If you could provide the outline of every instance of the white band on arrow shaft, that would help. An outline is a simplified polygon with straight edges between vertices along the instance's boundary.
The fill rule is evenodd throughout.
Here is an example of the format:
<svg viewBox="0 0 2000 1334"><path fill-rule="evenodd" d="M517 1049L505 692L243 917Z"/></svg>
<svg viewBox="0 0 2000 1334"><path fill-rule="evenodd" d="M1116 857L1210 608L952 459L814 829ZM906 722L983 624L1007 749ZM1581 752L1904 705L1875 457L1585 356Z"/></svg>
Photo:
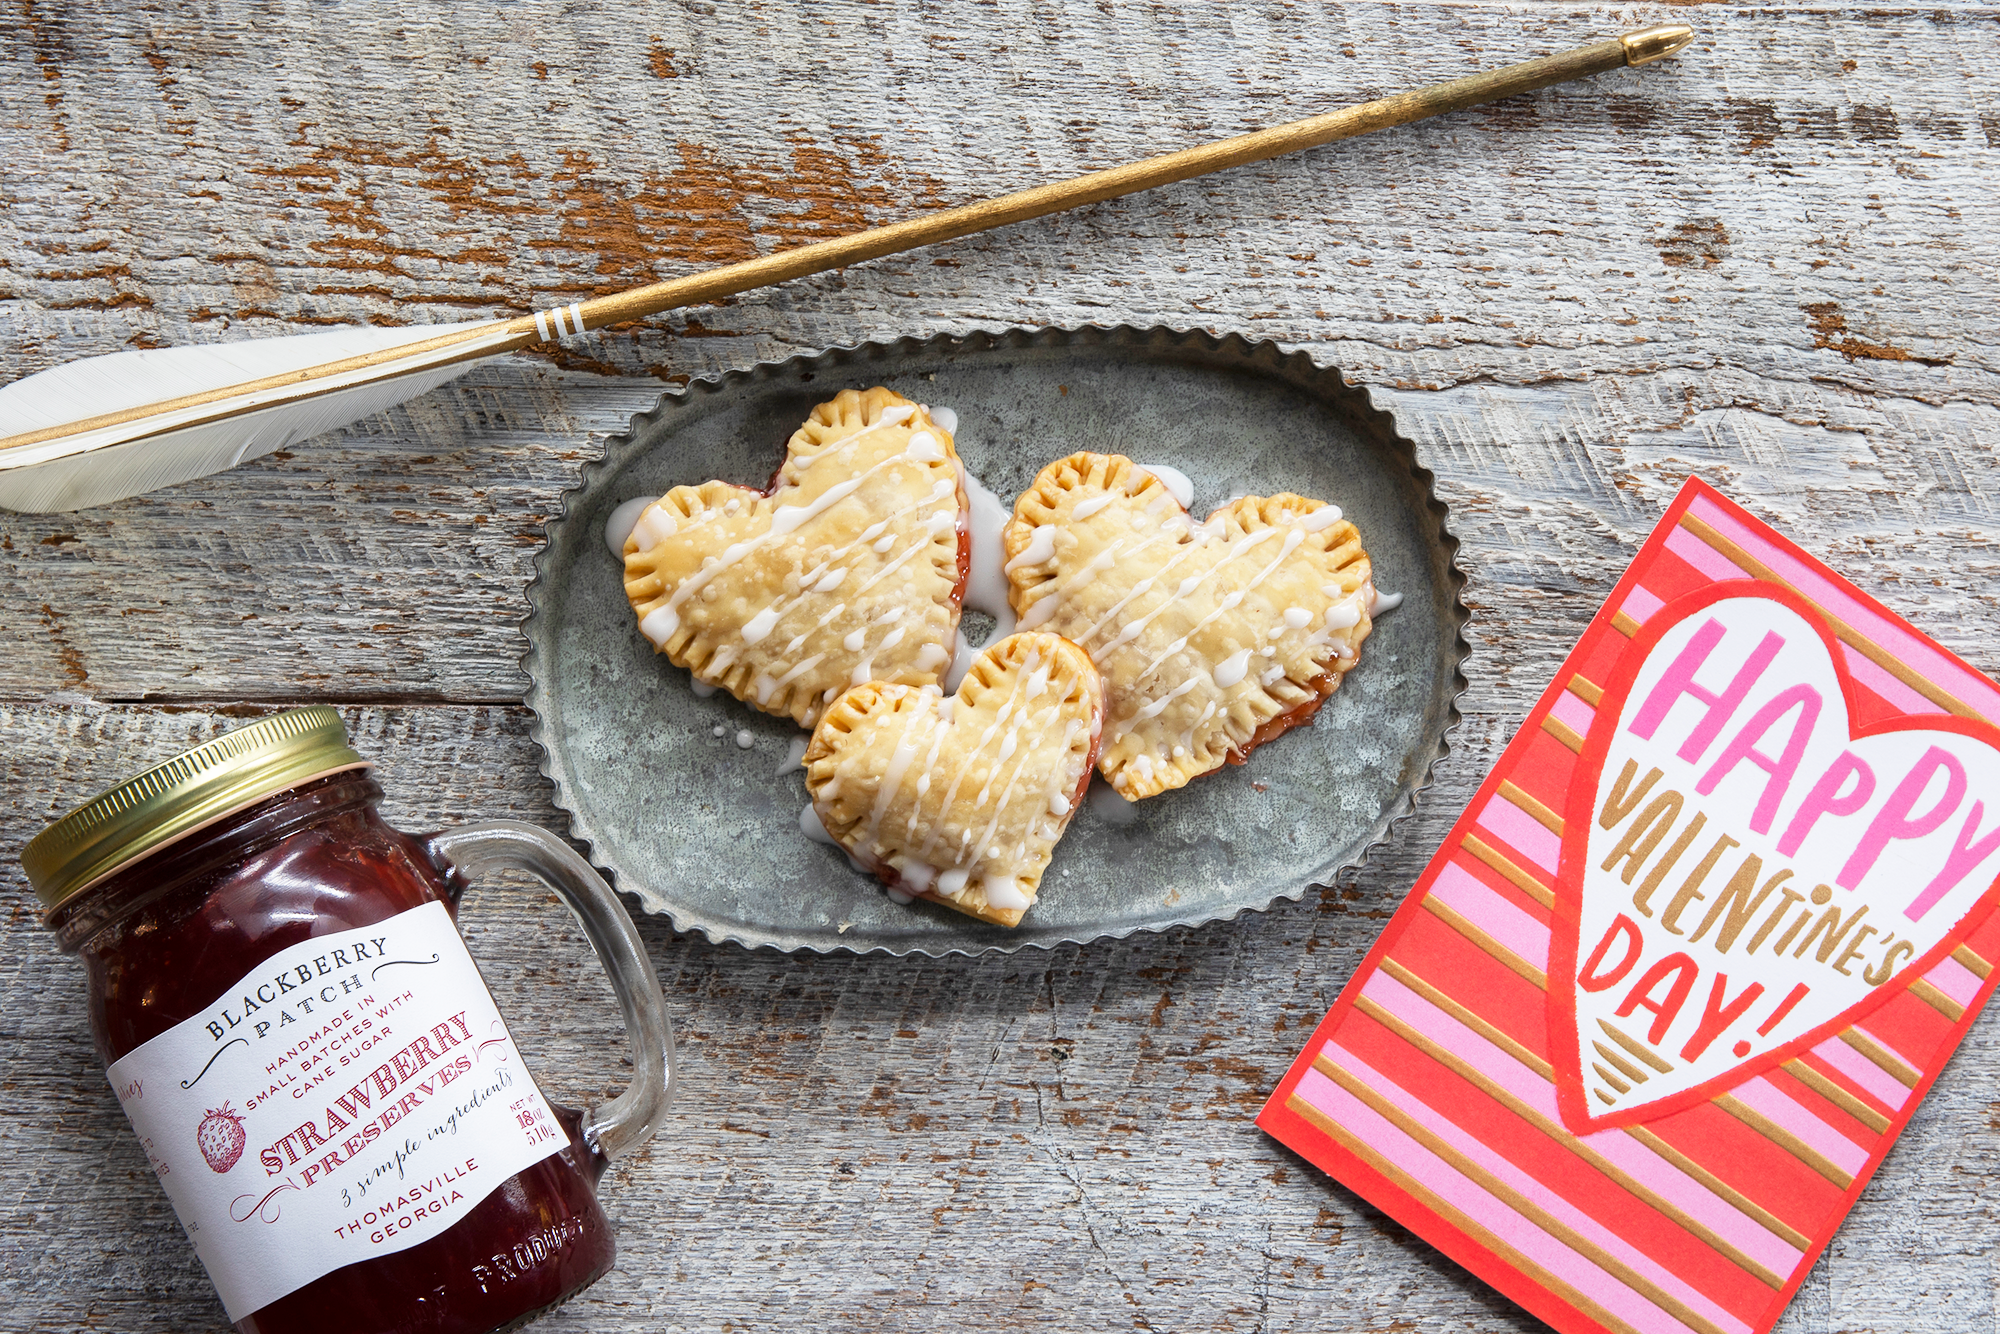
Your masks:
<svg viewBox="0 0 2000 1334"><path fill-rule="evenodd" d="M566 307L558 307L548 311L536 311L535 318L539 339L547 342L552 336L550 325L552 319L554 327L553 336L558 338L579 335L585 331L579 303L572 303Z"/></svg>

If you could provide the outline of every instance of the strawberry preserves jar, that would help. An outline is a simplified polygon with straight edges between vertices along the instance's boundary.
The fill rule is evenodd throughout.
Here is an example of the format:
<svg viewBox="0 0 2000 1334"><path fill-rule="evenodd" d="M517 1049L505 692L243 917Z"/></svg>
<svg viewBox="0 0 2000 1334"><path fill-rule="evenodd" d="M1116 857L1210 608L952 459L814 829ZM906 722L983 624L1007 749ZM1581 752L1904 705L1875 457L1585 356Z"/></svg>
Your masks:
<svg viewBox="0 0 2000 1334"><path fill-rule="evenodd" d="M21 858L61 945L87 966L92 1027L113 1086L238 1331L488 1331L512 1326L574 1294L610 1269L615 1242L594 1190L608 1159L651 1136L667 1106L673 1050L659 987L630 918L602 880L564 842L528 825L499 822L417 837L389 827L376 811L381 792L332 709L291 710L229 733L102 794L37 835ZM547 1103L528 1071L454 925L466 876L508 867L542 878L575 912L618 991L632 1048L632 1085L594 1114Z"/></svg>

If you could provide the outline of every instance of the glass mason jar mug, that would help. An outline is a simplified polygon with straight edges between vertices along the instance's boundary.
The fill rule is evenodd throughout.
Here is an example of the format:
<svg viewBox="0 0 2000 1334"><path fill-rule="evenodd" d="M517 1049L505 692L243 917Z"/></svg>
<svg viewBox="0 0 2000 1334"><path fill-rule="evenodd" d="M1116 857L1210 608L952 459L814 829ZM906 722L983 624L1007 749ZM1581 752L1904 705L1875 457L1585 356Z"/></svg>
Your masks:
<svg viewBox="0 0 2000 1334"><path fill-rule="evenodd" d="M237 1328L247 1334L275 1331L489 1331L513 1325L573 1295L610 1269L615 1245L595 1187L610 1158L647 1140L661 1123L671 1089L672 1043L660 987L629 915L600 877L564 842L530 825L501 821L415 837L388 826L376 811L381 791L331 708L294 709L236 730L110 790L41 832L21 859L62 947L87 966L91 1025L110 1080ZM530 1076L453 922L468 876L509 867L541 878L577 915L622 1004L634 1069L630 1087L594 1113L548 1104Z"/></svg>

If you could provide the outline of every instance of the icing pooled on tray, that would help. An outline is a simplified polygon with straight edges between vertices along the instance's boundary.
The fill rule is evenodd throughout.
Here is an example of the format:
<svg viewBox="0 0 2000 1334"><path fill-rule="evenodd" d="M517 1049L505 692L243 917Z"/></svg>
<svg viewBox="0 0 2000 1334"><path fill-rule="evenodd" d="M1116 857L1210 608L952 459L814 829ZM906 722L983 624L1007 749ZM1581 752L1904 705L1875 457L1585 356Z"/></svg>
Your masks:
<svg viewBox="0 0 2000 1334"><path fill-rule="evenodd" d="M1003 538L1010 514L1004 502L977 477L961 469L962 487L968 499L969 562L962 607L991 616L996 624L985 640L993 644L1013 633L1016 619L1010 601ZM956 635L952 659L943 683L946 692L955 692L980 649L969 642L961 626Z"/></svg>

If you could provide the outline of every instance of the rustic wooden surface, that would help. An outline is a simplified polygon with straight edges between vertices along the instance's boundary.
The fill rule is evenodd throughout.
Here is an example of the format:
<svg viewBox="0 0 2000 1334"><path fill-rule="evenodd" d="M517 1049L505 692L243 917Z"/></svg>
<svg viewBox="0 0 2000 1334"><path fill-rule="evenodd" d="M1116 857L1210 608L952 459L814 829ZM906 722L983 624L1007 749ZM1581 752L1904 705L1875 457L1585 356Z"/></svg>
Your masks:
<svg viewBox="0 0 2000 1334"><path fill-rule="evenodd" d="M83 976L38 927L13 855L41 823L97 789L268 706L340 703L406 828L509 815L562 827L528 741L515 626L543 518L601 439L683 377L840 342L993 326L1132 322L1241 332L1304 347L1376 389L1441 480L1476 616L1466 720L1420 814L1351 882L1212 929L974 962L776 957L643 928L680 1030L683 1082L667 1131L606 1181L621 1263L544 1329L794 1329L1521 1330L1535 1323L1253 1129L1250 1119L1684 475L1699 470L1989 673L2000 668L2000 482L2000 9L1582 7L1495 3L1205 4L763 0L596 7L547 1L410 6L18 0L0 18L0 378L87 354L365 320L398 323L515 312L1077 172L1662 21L1692 21L1701 37L1680 60L774 290L491 366L404 409L212 479L73 516L0 515L0 890L10 902L0 976L0 1324L9 1329L199 1330L224 1319L102 1077L82 1017ZM1782 1323L1788 1333L1995 1327L2000 1026L1975 1030ZM534 895L493 887L468 912L473 944L552 1091L577 1098L617 1086L619 1034L606 989L565 916Z"/></svg>

